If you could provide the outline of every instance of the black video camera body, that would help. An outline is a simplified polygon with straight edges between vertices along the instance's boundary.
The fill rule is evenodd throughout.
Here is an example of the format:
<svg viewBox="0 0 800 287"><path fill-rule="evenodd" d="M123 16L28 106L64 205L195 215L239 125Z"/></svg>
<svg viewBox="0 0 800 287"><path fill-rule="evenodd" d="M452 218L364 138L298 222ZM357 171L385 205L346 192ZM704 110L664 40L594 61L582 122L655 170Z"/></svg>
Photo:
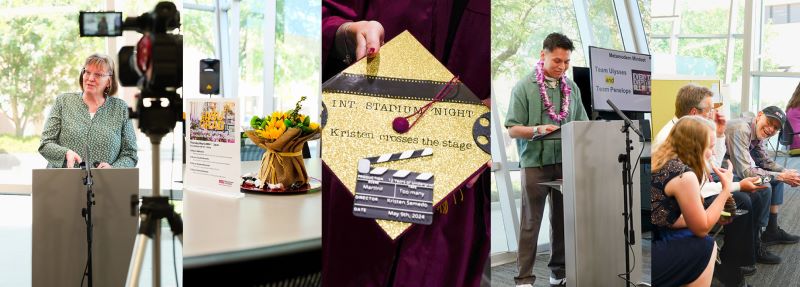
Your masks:
<svg viewBox="0 0 800 287"><path fill-rule="evenodd" d="M120 36L123 30L135 31L143 35L136 46L126 46L121 48L118 55L119 79L121 85L127 87L138 87L141 92L138 96L136 110L130 112L131 118L139 118L138 128L154 140L155 136L159 140L173 129L176 122L182 121L182 99L176 91L182 87L183 47L181 34L167 33L180 27L180 14L173 2L159 2L152 11L136 17L129 17L121 22L122 12L80 12L81 36L94 36L107 37ZM121 23L121 29L114 29L118 24L102 24L109 23Z"/></svg>

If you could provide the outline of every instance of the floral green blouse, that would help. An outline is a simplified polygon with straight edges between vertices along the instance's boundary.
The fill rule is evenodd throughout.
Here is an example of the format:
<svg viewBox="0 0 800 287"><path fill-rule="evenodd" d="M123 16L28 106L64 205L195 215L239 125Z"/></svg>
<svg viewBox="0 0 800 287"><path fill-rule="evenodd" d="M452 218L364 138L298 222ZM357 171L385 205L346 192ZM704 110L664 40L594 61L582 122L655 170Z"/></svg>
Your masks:
<svg viewBox="0 0 800 287"><path fill-rule="evenodd" d="M75 151L87 163L106 162L114 167L123 168L135 167L138 162L136 137L126 104L121 98L108 97L103 105L99 107L94 116L90 115L87 105L83 102L81 93L68 93L58 96L51 110L44 127L38 152L48 161L48 168L61 168L66 166L65 154L69 150Z"/></svg>

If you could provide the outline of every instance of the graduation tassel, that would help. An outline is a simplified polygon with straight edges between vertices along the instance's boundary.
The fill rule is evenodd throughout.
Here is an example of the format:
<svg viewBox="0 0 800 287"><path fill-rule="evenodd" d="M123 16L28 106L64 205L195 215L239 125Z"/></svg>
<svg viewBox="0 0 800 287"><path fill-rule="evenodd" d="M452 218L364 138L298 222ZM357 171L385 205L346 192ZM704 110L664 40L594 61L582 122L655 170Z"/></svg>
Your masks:
<svg viewBox="0 0 800 287"><path fill-rule="evenodd" d="M448 200L443 200L441 204L436 208L439 213L442 214L447 214L448 210Z"/></svg>
<svg viewBox="0 0 800 287"><path fill-rule="evenodd" d="M392 125L393 129L397 132L401 134L408 132L421 118L433 104L443 99L451 93L458 84L458 76L454 76L439 92L431 101L410 115L405 117L397 117L393 120ZM408 119L416 115L419 114L413 123L409 124Z"/></svg>

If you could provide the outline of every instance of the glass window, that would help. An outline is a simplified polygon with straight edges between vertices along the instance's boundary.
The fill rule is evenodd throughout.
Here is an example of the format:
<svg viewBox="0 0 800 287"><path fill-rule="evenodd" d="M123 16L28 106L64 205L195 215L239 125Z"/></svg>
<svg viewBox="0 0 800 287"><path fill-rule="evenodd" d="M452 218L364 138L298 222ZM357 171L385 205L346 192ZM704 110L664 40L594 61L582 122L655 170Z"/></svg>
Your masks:
<svg viewBox="0 0 800 287"><path fill-rule="evenodd" d="M730 0L714 0L704 1L682 0L678 5L681 17L680 30L680 34L728 34L728 17L730 9Z"/></svg>
<svg viewBox="0 0 800 287"><path fill-rule="evenodd" d="M714 77L724 81L726 76L727 39L731 1L727 0L701 1L703 2L685 0L677 2L677 13L680 17L678 36L694 35L699 37L683 37L678 39L673 52L671 38L650 39L651 51L654 55L653 62L654 73L703 76ZM730 85L741 86L740 82L743 50L742 40L740 36L734 36L733 64L731 68L732 83L724 83ZM738 0L732 0L736 8L734 34L743 32L744 14L744 1ZM673 18L664 18L653 22L653 31L658 31L659 35L671 35ZM670 16L672 11L673 7L660 2L672 2L670 1L653 1L651 14L656 15ZM738 99L739 95L728 94L732 97Z"/></svg>
<svg viewBox="0 0 800 287"><path fill-rule="evenodd" d="M517 250L517 246L508 246L507 236L515 233L511 228L504 225L503 213L501 209L500 196L495 182L497 174L492 172L491 199L491 212L492 244L490 254L495 254L504 252ZM511 194L519 216L521 208L521 171L511 171L510 176L512 189ZM542 223L539 240L539 245L549 243L549 221L545 218ZM549 207L546 206L546 210L544 214L548 214Z"/></svg>
<svg viewBox="0 0 800 287"><path fill-rule="evenodd" d="M731 83L727 84L727 90L727 94L724 90L726 86L724 83L723 88L724 104L728 106L727 108L723 107L723 109L729 109L730 113L729 115L736 116L741 113L741 97L742 75L743 53L744 40L740 38L734 38L734 49L733 64L731 74Z"/></svg>
<svg viewBox="0 0 800 287"><path fill-rule="evenodd" d="M737 7L736 26L734 32L740 34L744 33L744 26L745 20L744 16L745 10L745 1L741 0L731 0L736 2Z"/></svg>
<svg viewBox="0 0 800 287"><path fill-rule="evenodd" d="M659 36L670 35L672 32L672 28L674 20L674 18L660 18L658 19L653 19L652 25L652 29L651 33Z"/></svg>
<svg viewBox="0 0 800 287"><path fill-rule="evenodd" d="M184 3L189 3L205 5L209 5L213 6L215 2L213 1L215 0L184 0Z"/></svg>
<svg viewBox="0 0 800 287"><path fill-rule="evenodd" d="M277 110L283 110L293 109L297 101L303 96L307 97L303 105L303 112L311 116L313 121L319 121L320 68L321 34L321 2L312 0L304 1L292 1L278 0L277 5L276 27L275 36L275 85L274 90Z"/></svg>
<svg viewBox="0 0 800 287"><path fill-rule="evenodd" d="M516 249L516 246L509 248L506 233L506 229L504 223L503 212L502 212L499 199L499 195L495 181L496 173L492 172L491 177L492 182L491 187L491 218L492 222L491 227L491 236L492 234L491 243L490 254L495 254L510 251Z"/></svg>
<svg viewBox="0 0 800 287"><path fill-rule="evenodd" d="M792 23L800 23L800 3L796 3L798 4L793 4L789 5L789 22Z"/></svg>
<svg viewBox="0 0 800 287"><path fill-rule="evenodd" d="M263 113L264 85L264 54L274 51L269 47L264 47L264 17L265 5L275 5L269 1L241 1L239 7L240 11L239 18L239 47L236 49L232 49L232 53L239 53L239 59L238 98L240 102L240 123L246 123L252 115L261 115Z"/></svg>
<svg viewBox="0 0 800 287"><path fill-rule="evenodd" d="M678 74L685 75L710 76L724 79L725 71L725 60L727 39L695 39L685 38L678 41L678 63L676 63Z"/></svg>
<svg viewBox="0 0 800 287"><path fill-rule="evenodd" d="M675 1L661 1L655 0L657 1L649 1L650 5L645 7L650 7L650 12L653 17L668 16L673 16L673 13Z"/></svg>
<svg viewBox="0 0 800 287"><path fill-rule="evenodd" d="M669 54L670 52L670 39L659 38L657 39L650 39L650 45L651 53L658 53Z"/></svg>
<svg viewBox="0 0 800 287"><path fill-rule="evenodd" d="M782 24L786 22L788 11L788 5L774 5L776 6L765 6L765 11L767 7L772 7L772 21L762 24L761 31L761 48L760 55L754 55L760 62L760 71L777 72L800 72L800 57L797 57L797 48L800 43L796 37L798 29L800 29L800 23ZM780 18L784 19L779 21Z"/></svg>
<svg viewBox="0 0 800 287"><path fill-rule="evenodd" d="M760 77L757 92L758 97L757 101L758 105L758 110L768 106L777 106L784 110L793 93L800 82L800 78L784 77Z"/></svg>
<svg viewBox="0 0 800 287"><path fill-rule="evenodd" d="M588 1L587 8L586 6L589 15L590 25L594 39L592 45L605 48L620 50L624 50L620 34L619 26L615 12L613 0L596 0L594 1Z"/></svg>
<svg viewBox="0 0 800 287"><path fill-rule="evenodd" d="M321 2L317 0L295 1L277 0L276 5L276 20L275 35L274 92L275 106L277 110L289 110L295 108L295 104L304 96L306 97L301 112L310 116L312 121L319 122L320 108L320 80L321 60L320 56L321 46ZM310 141L309 145L312 156L319 154L319 141Z"/></svg>
<svg viewBox="0 0 800 287"><path fill-rule="evenodd" d="M182 13L182 20L184 40L183 63L184 61L183 69L184 75L183 80L185 88L183 93L184 98L189 98L208 97L199 93L199 61L202 59L211 59L216 58L215 54L217 37L215 33L215 18L213 12L196 10L185 9Z"/></svg>
<svg viewBox="0 0 800 287"><path fill-rule="evenodd" d="M653 63L654 73L714 77L724 79L725 69L726 39L706 39L682 38L678 40L678 46L677 55L666 54L669 52L663 50L667 49L668 39L654 41L653 52L654 52Z"/></svg>
<svg viewBox="0 0 800 287"><path fill-rule="evenodd" d="M650 5L651 0L638 0L637 2L640 14L641 14L642 22L647 39L651 38L651 27L652 23Z"/></svg>
<svg viewBox="0 0 800 287"><path fill-rule="evenodd" d="M770 13L769 22L773 24L783 24L787 23L788 17L788 6L786 5L777 5L773 6L770 6Z"/></svg>
<svg viewBox="0 0 800 287"><path fill-rule="evenodd" d="M772 21L772 16L771 9L772 11L772 6L765 6L763 9L763 20L761 20L765 23L768 23Z"/></svg>

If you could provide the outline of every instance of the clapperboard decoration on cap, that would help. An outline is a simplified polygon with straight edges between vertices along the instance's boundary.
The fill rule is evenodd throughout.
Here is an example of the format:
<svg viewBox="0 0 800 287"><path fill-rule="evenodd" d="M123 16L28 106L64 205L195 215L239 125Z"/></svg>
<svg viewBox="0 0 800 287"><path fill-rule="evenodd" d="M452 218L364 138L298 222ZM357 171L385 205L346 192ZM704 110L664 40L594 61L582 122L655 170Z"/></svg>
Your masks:
<svg viewBox="0 0 800 287"><path fill-rule="evenodd" d="M375 167L371 165L428 156L434 154L431 148L416 150L410 150L400 153L384 154L380 156L364 158L359 161L353 212L355 216L368 218L389 220L428 225L432 224L433 208L433 195L434 177L432 173L426 172L420 173L407 170L396 170L385 167Z"/></svg>
<svg viewBox="0 0 800 287"><path fill-rule="evenodd" d="M472 178L484 170L491 156L490 139L490 110L461 80L443 65L409 32L403 32L386 42L374 57L361 59L322 84L322 112L321 121L323 125L321 157L324 163L350 194L356 197L352 217L372 218L391 240L398 239L404 232L419 225L436 225L440 218L450 216L436 208L445 204ZM383 187L386 192L389 184L374 184L379 181L388 182L403 182L404 188L416 187L416 191L424 190L427 205L417 205L413 197L397 197L390 201L369 187ZM418 176L433 172L428 190L423 181L415 181ZM430 155L421 156L425 150L431 150ZM407 172L405 181L398 179ZM394 212L404 208L404 213ZM363 177L371 180L360 181Z"/></svg>

